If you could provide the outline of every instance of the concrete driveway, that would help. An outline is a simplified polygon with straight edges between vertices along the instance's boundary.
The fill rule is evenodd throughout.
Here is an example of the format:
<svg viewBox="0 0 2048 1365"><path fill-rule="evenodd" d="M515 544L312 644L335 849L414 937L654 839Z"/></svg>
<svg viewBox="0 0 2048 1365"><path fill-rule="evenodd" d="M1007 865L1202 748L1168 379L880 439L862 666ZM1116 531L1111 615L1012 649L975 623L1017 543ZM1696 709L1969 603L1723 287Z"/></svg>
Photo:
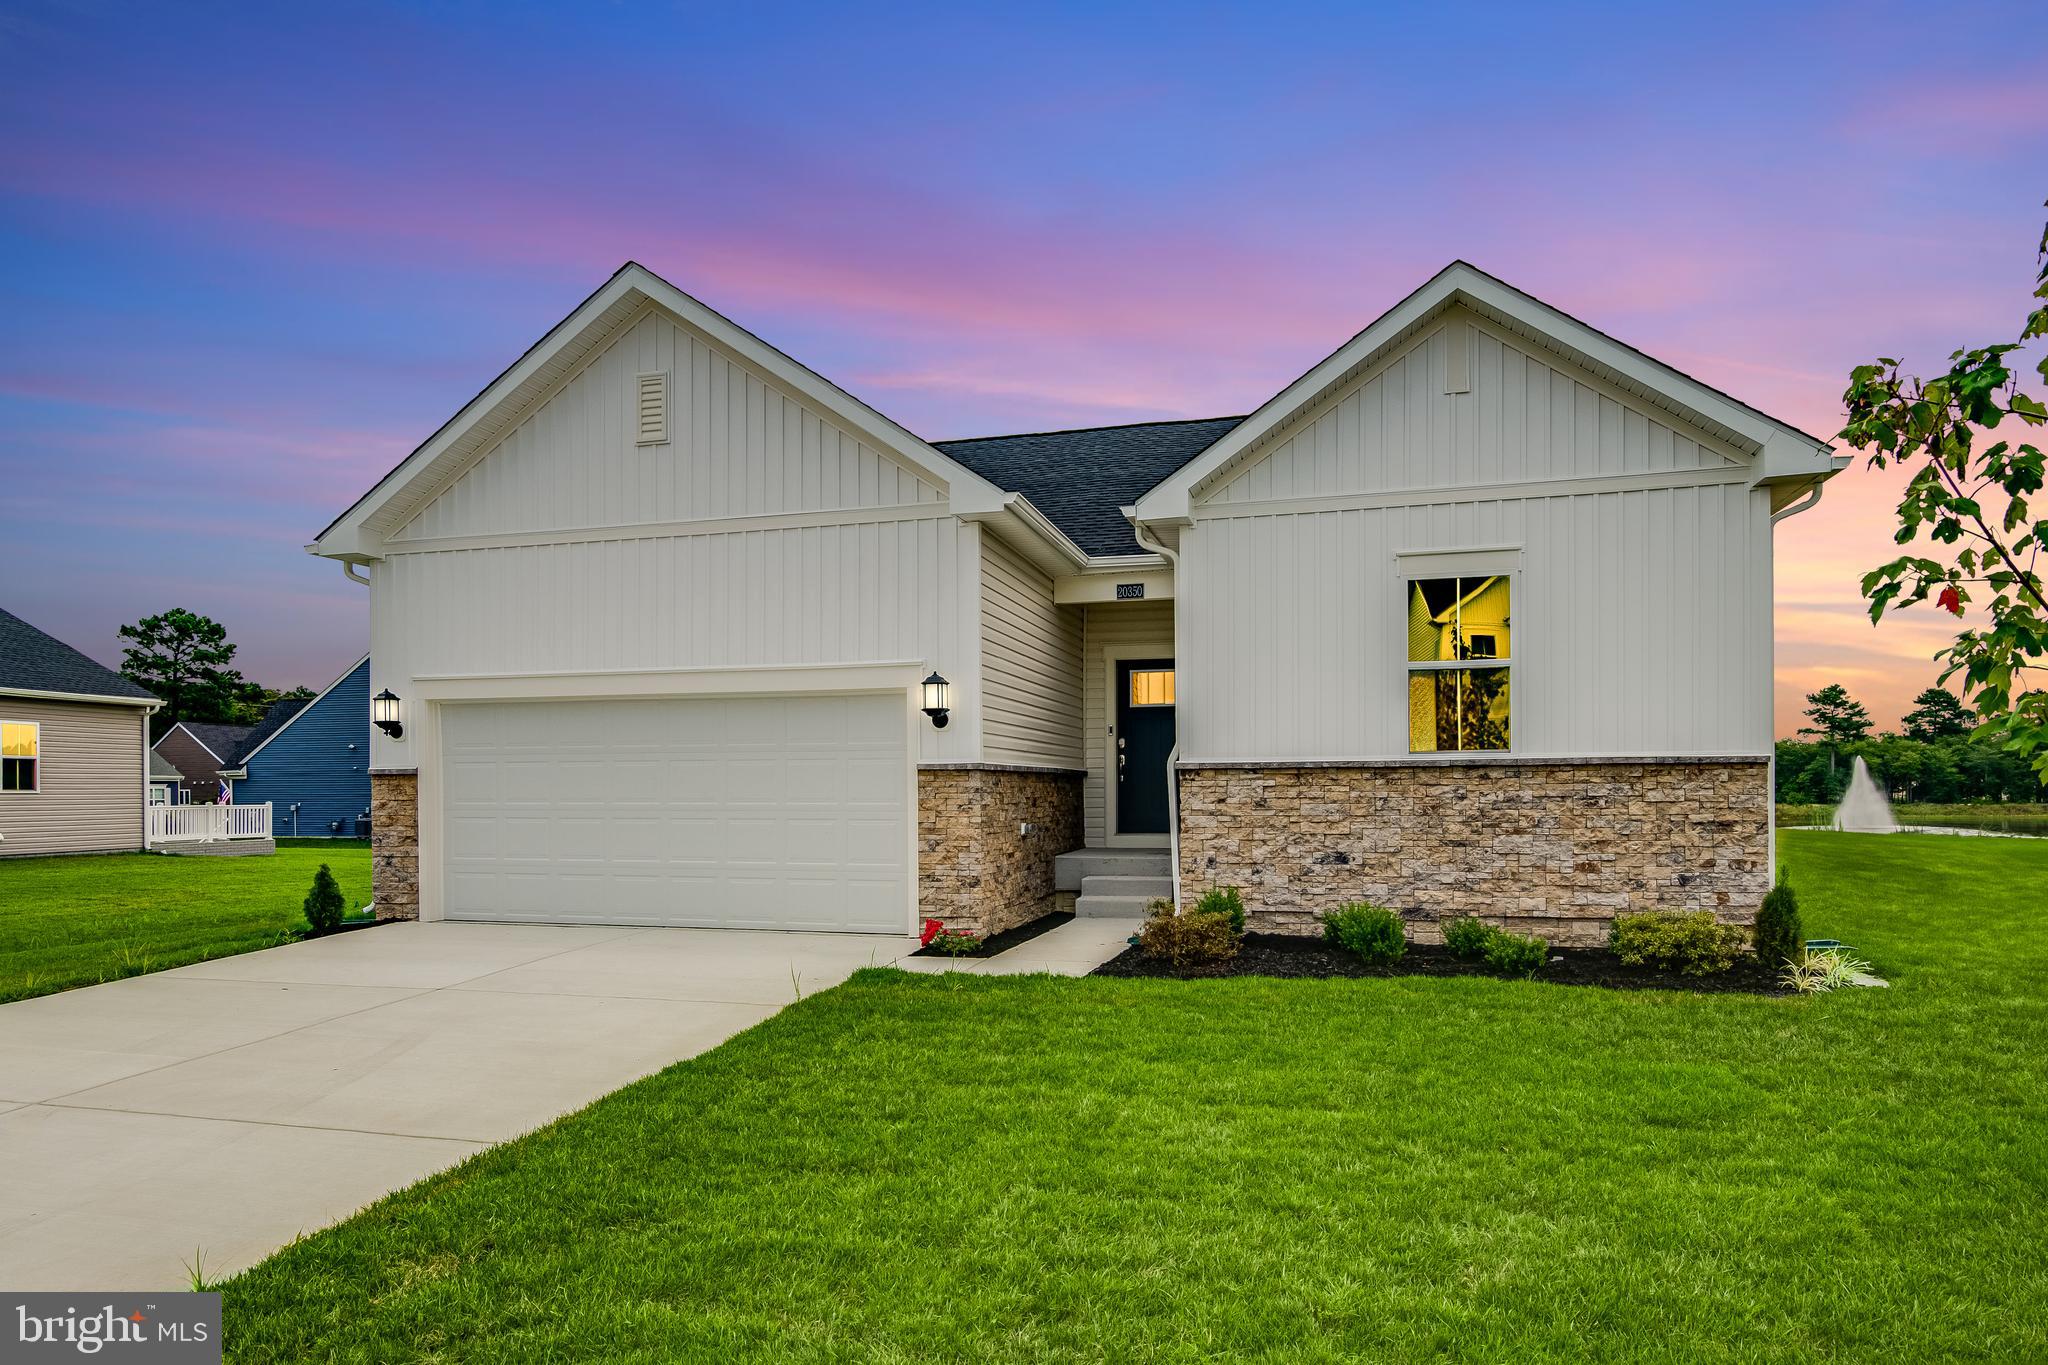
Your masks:
<svg viewBox="0 0 2048 1365"><path fill-rule="evenodd" d="M915 939L849 935L444 923L393 924L0 1007L0 1289L162 1289L182 1287L196 1251L210 1276L250 1265L302 1232L324 1227L385 1194L719 1042L865 966L891 963L916 947Z"/></svg>

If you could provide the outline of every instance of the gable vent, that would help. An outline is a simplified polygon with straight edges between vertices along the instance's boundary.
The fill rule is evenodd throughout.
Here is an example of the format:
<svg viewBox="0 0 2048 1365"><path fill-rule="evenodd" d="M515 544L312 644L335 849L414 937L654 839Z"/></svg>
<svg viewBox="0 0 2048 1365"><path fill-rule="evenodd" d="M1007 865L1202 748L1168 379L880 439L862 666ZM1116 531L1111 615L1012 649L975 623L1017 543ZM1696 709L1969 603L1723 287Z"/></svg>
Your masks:
<svg viewBox="0 0 2048 1365"><path fill-rule="evenodd" d="M643 445L665 443L668 439L668 374L664 372L638 374L637 379L637 427L636 444Z"/></svg>

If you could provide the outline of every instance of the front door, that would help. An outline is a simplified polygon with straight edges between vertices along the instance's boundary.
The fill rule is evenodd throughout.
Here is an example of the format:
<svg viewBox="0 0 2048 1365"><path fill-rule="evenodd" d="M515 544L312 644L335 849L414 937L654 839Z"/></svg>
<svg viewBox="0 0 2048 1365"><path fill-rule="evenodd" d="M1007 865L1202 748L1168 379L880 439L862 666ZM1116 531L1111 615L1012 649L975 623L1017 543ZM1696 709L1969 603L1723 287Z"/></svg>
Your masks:
<svg viewBox="0 0 2048 1365"><path fill-rule="evenodd" d="M1167 766L1175 741L1175 676L1173 659L1119 660L1116 671L1117 694L1114 763L1116 789L1117 835L1167 834L1169 820Z"/></svg>

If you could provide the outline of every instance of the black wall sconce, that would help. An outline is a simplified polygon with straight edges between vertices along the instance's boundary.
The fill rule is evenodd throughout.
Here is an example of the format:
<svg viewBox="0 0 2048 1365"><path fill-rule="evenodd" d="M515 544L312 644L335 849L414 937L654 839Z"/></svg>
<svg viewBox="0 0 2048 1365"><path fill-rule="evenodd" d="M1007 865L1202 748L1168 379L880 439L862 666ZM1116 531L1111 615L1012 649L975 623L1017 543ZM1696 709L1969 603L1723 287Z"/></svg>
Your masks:
<svg viewBox="0 0 2048 1365"><path fill-rule="evenodd" d="M921 684L922 696L922 710L930 717L935 728L945 728L948 723L950 707L950 683L941 675L934 670Z"/></svg>
<svg viewBox="0 0 2048 1365"><path fill-rule="evenodd" d="M373 724L395 740L403 735L400 699L387 688L371 698L371 716Z"/></svg>

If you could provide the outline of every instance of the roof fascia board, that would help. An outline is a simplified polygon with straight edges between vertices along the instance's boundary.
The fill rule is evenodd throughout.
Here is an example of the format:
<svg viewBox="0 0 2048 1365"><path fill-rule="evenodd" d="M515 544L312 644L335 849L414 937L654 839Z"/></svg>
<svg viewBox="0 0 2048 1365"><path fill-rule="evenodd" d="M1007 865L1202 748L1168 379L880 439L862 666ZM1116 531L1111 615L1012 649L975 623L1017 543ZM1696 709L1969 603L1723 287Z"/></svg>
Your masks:
<svg viewBox="0 0 2048 1365"><path fill-rule="evenodd" d="M1187 521L1195 493L1247 451L1288 423L1292 416L1434 313L1454 303L1465 303L1480 313L1510 318L1569 353L1576 353L1748 442L1751 454L1775 455L1792 472L1812 472L1831 467L1831 448L1804 433L1737 402L1461 261L1452 263L1267 402L1197 458L1144 494L1136 505L1136 519L1148 523ZM1771 459L1758 459L1759 471L1767 477Z"/></svg>
<svg viewBox="0 0 2048 1365"><path fill-rule="evenodd" d="M241 756L240 766L245 769L249 761L279 736L285 733L299 719L311 711L343 682L353 675L371 657L367 651L338 677L253 749Z"/></svg>
<svg viewBox="0 0 2048 1365"><path fill-rule="evenodd" d="M949 503L956 512L996 511L1005 492L857 398L637 263L629 263L563 320L327 528L306 549L316 555L357 560L381 557L384 541L366 526L373 516L430 469L434 462L607 314L635 294L657 306L916 470L947 485Z"/></svg>
<svg viewBox="0 0 2048 1365"><path fill-rule="evenodd" d="M15 697L23 699L133 706L153 711L165 704L160 699L127 697L110 695L0 686L0 696Z"/></svg>
<svg viewBox="0 0 2048 1365"><path fill-rule="evenodd" d="M990 530L1049 574L1056 577L1075 573L1089 563L1089 556L1021 493L1005 493L996 507L986 510L954 511L960 520L982 526Z"/></svg>

